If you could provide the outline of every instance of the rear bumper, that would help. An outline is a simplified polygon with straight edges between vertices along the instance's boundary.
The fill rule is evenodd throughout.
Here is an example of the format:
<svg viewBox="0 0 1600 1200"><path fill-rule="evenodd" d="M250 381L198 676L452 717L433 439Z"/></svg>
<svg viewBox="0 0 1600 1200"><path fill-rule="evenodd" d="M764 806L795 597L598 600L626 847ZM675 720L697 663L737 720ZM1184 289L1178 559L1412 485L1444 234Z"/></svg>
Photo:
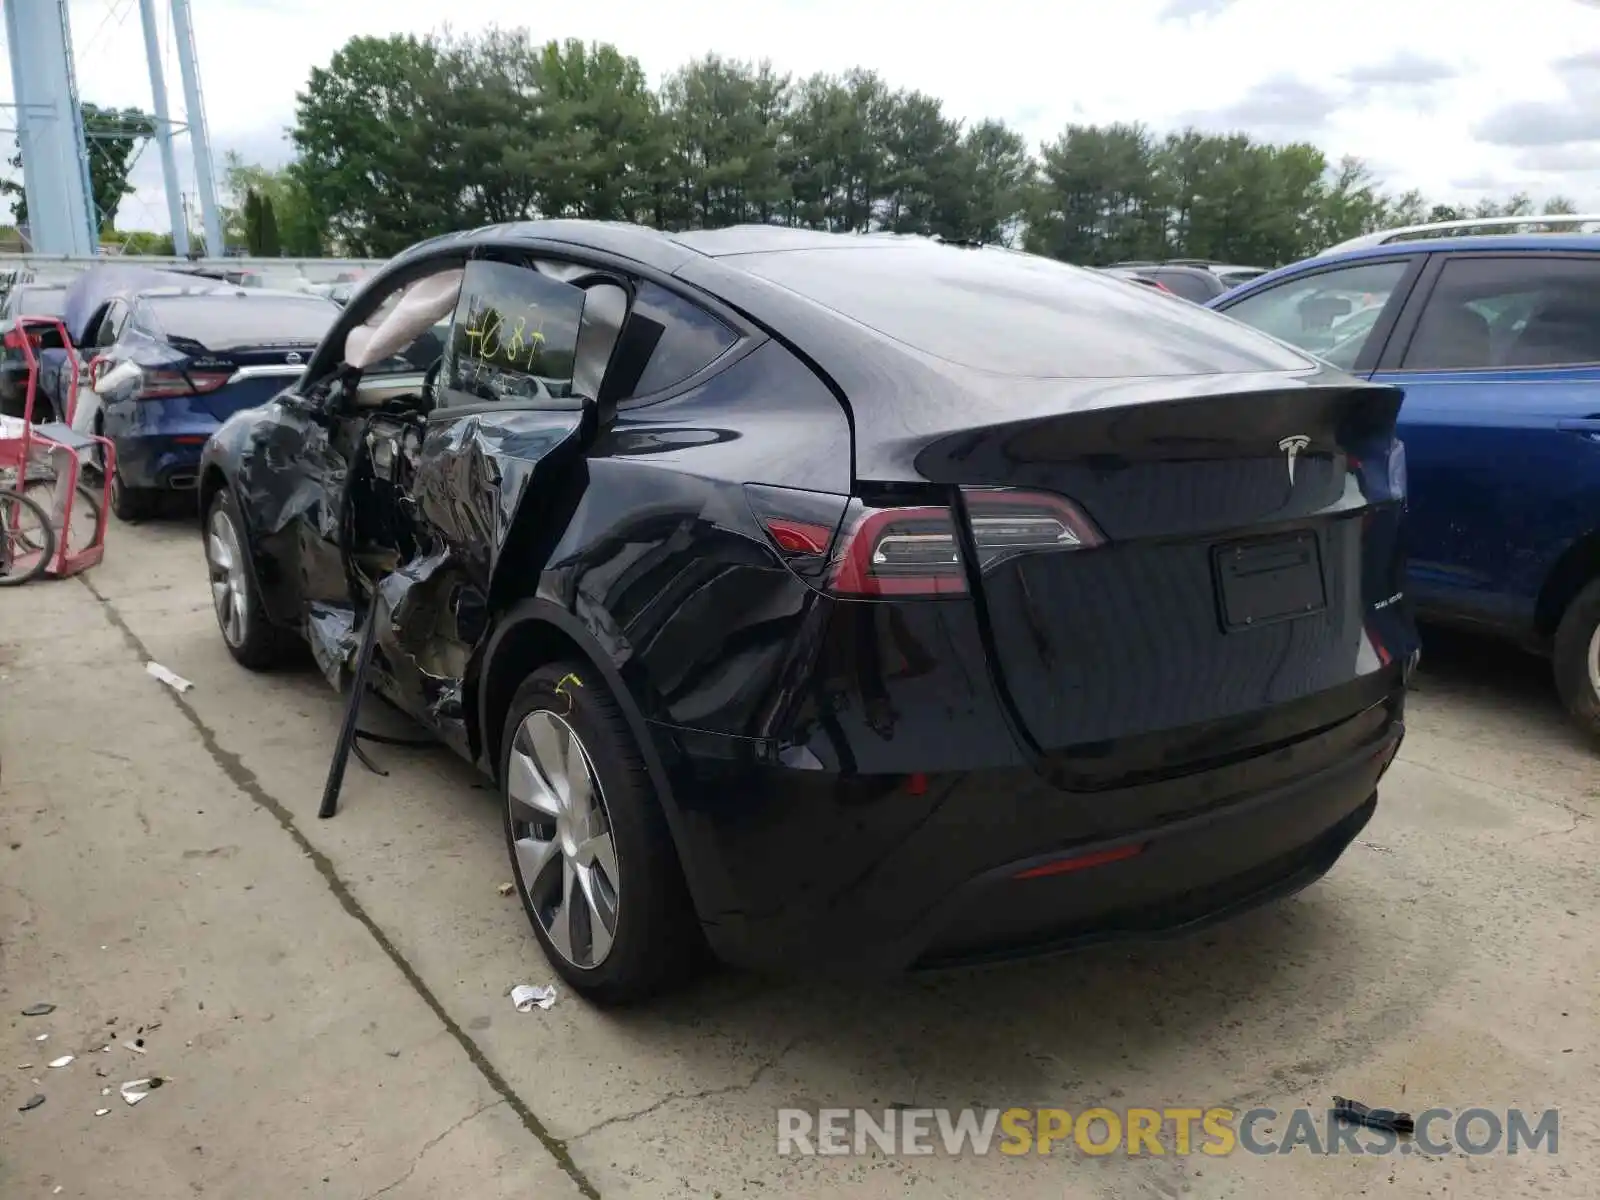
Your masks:
<svg viewBox="0 0 1600 1200"><path fill-rule="evenodd" d="M116 438L115 442L118 470L126 486L141 489L170 490L188 490L196 488L205 434L192 433L178 436L199 440L180 441L169 435L156 435Z"/></svg>
<svg viewBox="0 0 1600 1200"><path fill-rule="evenodd" d="M698 838L705 826L691 819L688 861L727 872L737 881L743 911L702 914L708 938L719 957L757 969L804 969L851 975L933 969L1045 955L1109 940L1154 938L1181 933L1301 889L1328 871L1373 814L1378 782L1400 747L1404 727L1397 693L1380 725L1363 719L1358 743L1341 745L1333 762L1325 753L1336 729L1307 740L1313 745L1265 754L1284 768L1269 787L1250 786L1251 772L1236 764L1188 777L1193 805L1187 814L1102 838L1062 835L1105 823L1089 813L1141 807L1140 787L1072 794L1051 787L1030 770L930 777L925 794L908 797L904 788L862 801L854 819L838 811L836 784L808 772L773 768L759 786L788 792L787 810L809 810L819 821L771 820L771 804L744 812L747 828L719 831L716 850ZM1021 872L1105 852L1109 861L1064 872L1017 879ZM729 864L726 852L735 845L747 856Z"/></svg>
<svg viewBox="0 0 1600 1200"><path fill-rule="evenodd" d="M102 410L105 432L115 445L119 473L127 488L160 490L187 490L196 487L204 444L221 424L215 417L185 398L172 399L136 401L123 399L106 402Z"/></svg>

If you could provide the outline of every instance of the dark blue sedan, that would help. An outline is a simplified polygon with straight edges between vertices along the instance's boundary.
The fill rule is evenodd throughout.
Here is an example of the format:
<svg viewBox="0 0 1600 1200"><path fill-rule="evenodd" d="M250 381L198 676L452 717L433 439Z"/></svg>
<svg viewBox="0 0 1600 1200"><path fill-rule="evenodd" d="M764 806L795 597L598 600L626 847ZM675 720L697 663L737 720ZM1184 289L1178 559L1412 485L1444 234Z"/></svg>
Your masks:
<svg viewBox="0 0 1600 1200"><path fill-rule="evenodd" d="M93 391L86 388L74 416L75 427L109 437L117 447L111 506L119 519L136 520L149 516L163 494L195 488L201 450L211 433L232 414L264 403L296 378L341 309L323 297L186 280L177 285L130 290L112 296L94 317L82 356L95 359Z"/></svg>
<svg viewBox="0 0 1600 1200"><path fill-rule="evenodd" d="M1557 234L1415 237L1441 230L1418 229L1375 235L1266 275L1211 301L1209 305L1367 379L1404 386L1399 424L1409 472L1409 591L1420 618L1492 632L1552 657L1556 683L1567 706L1584 727L1600 735L1600 236Z"/></svg>

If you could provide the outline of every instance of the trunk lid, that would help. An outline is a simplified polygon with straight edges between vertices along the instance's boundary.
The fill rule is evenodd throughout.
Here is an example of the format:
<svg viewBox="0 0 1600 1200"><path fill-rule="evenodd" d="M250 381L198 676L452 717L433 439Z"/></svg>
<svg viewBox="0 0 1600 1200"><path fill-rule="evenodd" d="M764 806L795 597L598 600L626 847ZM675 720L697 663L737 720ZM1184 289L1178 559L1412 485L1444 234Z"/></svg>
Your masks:
<svg viewBox="0 0 1600 1200"><path fill-rule="evenodd" d="M184 357L179 368L195 390L191 407L212 415L220 422L238 411L264 404L300 376L316 348L316 343L303 340L264 341L258 344L230 347L224 351L213 351L191 339L169 335L166 341Z"/></svg>
<svg viewBox="0 0 1600 1200"><path fill-rule="evenodd" d="M1404 463L1393 435L1401 392L1342 379L1315 386L1275 387L1255 376L1198 396L1046 414L964 431L926 445L916 459L928 477L964 485L968 525L978 546L982 488L1022 489L1065 498L1089 521L1079 546L1005 557L969 574L985 623L996 674L1034 748L1088 778L1098 757L1158 776L1295 738L1368 708L1386 693L1389 666L1414 648L1398 598L1402 585L1398 535Z"/></svg>

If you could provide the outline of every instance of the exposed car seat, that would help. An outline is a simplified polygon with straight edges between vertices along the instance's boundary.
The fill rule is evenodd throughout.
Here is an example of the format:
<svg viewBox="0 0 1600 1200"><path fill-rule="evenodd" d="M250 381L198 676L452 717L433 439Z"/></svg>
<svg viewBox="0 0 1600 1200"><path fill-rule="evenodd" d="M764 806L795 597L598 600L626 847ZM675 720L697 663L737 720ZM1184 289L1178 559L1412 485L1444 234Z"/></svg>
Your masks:
<svg viewBox="0 0 1600 1200"><path fill-rule="evenodd" d="M1488 320L1476 310L1460 305L1451 307L1430 307L1424 311L1407 357L1408 364L1420 369L1471 369L1491 366L1491 332Z"/></svg>
<svg viewBox="0 0 1600 1200"><path fill-rule="evenodd" d="M1600 362L1600 307L1591 301L1573 296L1557 296L1550 299L1529 319L1519 338L1509 347L1503 366L1530 366L1568 364L1580 362Z"/></svg>

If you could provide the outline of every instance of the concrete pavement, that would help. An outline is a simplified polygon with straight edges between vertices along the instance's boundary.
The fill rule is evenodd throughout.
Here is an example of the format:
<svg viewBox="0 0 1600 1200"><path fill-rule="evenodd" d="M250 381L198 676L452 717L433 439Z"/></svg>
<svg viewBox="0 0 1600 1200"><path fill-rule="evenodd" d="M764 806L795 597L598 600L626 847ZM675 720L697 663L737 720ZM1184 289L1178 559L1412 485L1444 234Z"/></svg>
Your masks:
<svg viewBox="0 0 1600 1200"><path fill-rule="evenodd" d="M87 577L0 593L0 1196L289 1197L697 1196L1342 1197L1387 1189L1396 1196L1592 1195L1599 1118L1600 951L1595 752L1566 729L1540 664L1480 643L1444 643L1425 666L1403 755L1386 782L1378 816L1330 877L1302 895L1191 940L986 972L865 987L723 973L651 1010L604 1014L564 993L552 1010L519 1015L505 995L514 983L553 981L515 899L497 893L508 874L495 795L445 751L374 748L387 780L352 764L338 820L314 818L340 702L313 671L254 677L231 662L214 628L194 524L114 525L107 562ZM778 1157L778 1107L997 1106L1325 1106L1333 1093L1404 1107L1562 1107L1560 1154L1345 1157L1160 1156ZM156 1073L171 1080L133 1108L117 1098L118 1083ZM195 682L182 696L144 674L147 657ZM46 1018L19 1015L38 1000L58 1005Z"/></svg>

